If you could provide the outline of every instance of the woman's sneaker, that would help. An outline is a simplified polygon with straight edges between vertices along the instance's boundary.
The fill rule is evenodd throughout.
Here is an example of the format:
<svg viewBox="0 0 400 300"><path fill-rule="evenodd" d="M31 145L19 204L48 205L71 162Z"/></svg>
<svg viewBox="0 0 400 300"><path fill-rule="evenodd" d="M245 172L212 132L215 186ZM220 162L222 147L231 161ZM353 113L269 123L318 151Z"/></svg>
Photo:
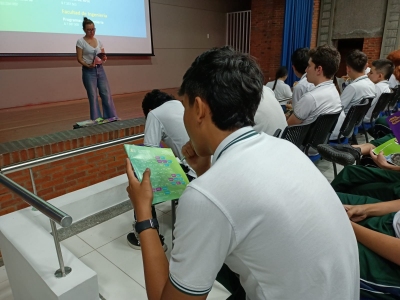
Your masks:
<svg viewBox="0 0 400 300"><path fill-rule="evenodd" d="M127 235L127 239L128 245L132 248L136 250L141 250L140 240L134 231L132 231ZM164 242L164 237L163 235L159 235L162 246L163 246L164 252L166 252L168 248L167 246Z"/></svg>

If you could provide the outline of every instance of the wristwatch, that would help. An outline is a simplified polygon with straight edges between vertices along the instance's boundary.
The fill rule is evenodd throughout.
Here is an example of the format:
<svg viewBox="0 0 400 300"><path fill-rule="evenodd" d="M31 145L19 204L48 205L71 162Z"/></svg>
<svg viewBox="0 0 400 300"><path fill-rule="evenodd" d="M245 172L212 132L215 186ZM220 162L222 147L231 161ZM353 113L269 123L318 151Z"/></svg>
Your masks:
<svg viewBox="0 0 400 300"><path fill-rule="evenodd" d="M159 228L159 224L157 219L154 218L139 222L136 222L134 226L135 228L136 233L139 234L143 231L150 228L157 229Z"/></svg>

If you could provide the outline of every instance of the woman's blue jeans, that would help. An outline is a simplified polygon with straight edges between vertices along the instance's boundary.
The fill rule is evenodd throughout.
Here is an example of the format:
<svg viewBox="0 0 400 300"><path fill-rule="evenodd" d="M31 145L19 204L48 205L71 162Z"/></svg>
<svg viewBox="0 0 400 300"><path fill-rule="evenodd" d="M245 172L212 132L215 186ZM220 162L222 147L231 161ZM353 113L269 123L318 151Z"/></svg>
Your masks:
<svg viewBox="0 0 400 300"><path fill-rule="evenodd" d="M117 117L116 111L112 97L111 92L105 72L103 66L100 64L93 68L82 67L82 77L83 83L85 87L89 101L90 107L90 115L91 121L101 117L105 119L115 117ZM100 109L98 101L98 95L97 90L98 90L102 101L102 105L103 115L101 115Z"/></svg>

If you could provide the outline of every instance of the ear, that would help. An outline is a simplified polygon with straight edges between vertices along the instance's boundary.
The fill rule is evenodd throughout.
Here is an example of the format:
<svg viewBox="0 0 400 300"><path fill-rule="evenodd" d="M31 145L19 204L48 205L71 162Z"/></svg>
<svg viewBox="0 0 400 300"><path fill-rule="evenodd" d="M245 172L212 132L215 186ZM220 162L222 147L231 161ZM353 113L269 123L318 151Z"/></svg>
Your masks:
<svg viewBox="0 0 400 300"><path fill-rule="evenodd" d="M205 118L209 111L209 107L207 103L202 98L197 96L196 98L195 96L194 104L193 104L196 115L196 119L199 124L203 122Z"/></svg>

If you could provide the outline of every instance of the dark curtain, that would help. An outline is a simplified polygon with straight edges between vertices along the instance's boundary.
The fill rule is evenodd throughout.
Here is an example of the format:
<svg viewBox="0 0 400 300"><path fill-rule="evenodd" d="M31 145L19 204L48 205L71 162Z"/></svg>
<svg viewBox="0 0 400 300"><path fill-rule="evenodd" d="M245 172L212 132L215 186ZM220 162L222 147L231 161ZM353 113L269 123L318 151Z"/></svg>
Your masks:
<svg viewBox="0 0 400 300"><path fill-rule="evenodd" d="M292 86L293 82L299 79L294 74L292 68L291 55L297 48L310 47L312 27L313 5L313 0L286 0L285 11L285 17L284 24L282 49L281 60L281 66L287 66L289 73L286 83Z"/></svg>

